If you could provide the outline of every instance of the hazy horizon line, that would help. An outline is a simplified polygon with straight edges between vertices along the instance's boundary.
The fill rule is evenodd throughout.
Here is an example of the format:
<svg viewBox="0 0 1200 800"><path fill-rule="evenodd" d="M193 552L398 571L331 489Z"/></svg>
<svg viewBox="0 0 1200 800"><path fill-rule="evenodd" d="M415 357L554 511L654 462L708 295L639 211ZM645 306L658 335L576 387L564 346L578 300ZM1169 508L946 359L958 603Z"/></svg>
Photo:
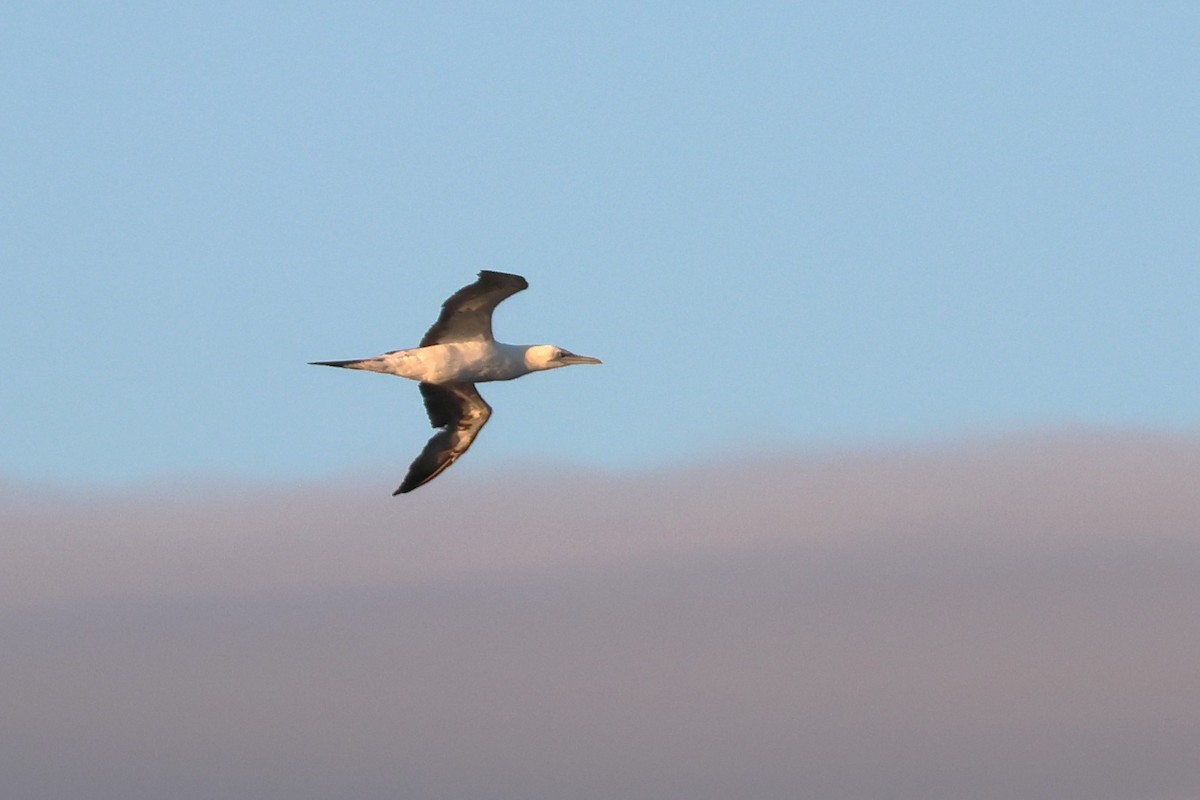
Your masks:
<svg viewBox="0 0 1200 800"><path fill-rule="evenodd" d="M728 467L755 468L760 464L781 465L814 461L966 456L1041 446L1200 445L1200 429L1141 426L1106 426L1075 424L1047 424L1004 429L979 430L932 436L897 436L871 439L789 443L770 447L734 446L710 452L669 456L652 463L618 468L575 461L561 455L523 456L499 463L494 460L465 470L461 462L449 476L472 490L481 490L498 481L505 484L513 473L552 480L581 478L618 482L680 476ZM403 454L394 461L379 461L304 475L289 476L182 469L134 479L94 483L0 473L0 504L49 495L72 494L82 502L115 499L144 492L156 497L180 495L222 496L249 492L282 493L300 489L345 488L380 481L399 480L408 464Z"/></svg>

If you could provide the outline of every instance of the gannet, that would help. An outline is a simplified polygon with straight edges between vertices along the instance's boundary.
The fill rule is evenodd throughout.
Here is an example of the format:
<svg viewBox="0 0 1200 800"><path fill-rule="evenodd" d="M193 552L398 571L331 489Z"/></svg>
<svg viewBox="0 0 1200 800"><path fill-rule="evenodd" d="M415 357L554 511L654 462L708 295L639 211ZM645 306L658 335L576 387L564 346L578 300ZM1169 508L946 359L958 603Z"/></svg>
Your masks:
<svg viewBox="0 0 1200 800"><path fill-rule="evenodd" d="M489 381L510 380L532 372L579 364L601 364L600 359L575 354L554 345L515 345L496 342L492 332L492 312L501 301L529 287L527 281L518 275L482 270L477 281L457 291L446 300L438 318L415 348L388 352L374 358L308 363L392 374L417 381L432 426L439 429L409 468L407 475L393 496L411 491L437 477L466 452L491 415L492 408L481 398L474 384Z"/></svg>

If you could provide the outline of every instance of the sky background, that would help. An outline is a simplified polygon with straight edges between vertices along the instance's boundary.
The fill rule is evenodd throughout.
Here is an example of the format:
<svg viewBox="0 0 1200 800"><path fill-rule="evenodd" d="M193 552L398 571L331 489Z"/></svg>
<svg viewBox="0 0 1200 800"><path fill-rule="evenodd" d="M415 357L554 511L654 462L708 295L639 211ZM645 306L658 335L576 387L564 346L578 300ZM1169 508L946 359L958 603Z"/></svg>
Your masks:
<svg viewBox="0 0 1200 800"><path fill-rule="evenodd" d="M282 483L370 471L393 485L430 433L415 386L387 377L310 368L305 361L367 356L417 344L445 297L486 268L525 274L532 288L501 306L495 330L505 342L550 342L605 359L604 367L557 372L484 388L497 413L458 473L494 474L518 463L625 472L743 454L1077 427L1192 432L1200 425L1196 309L1200 294L1200 13L1194 3L861 4L211 3L185 7L155 3L9 4L0 13L0 261L0 475L15 482L103 489L194 480Z"/></svg>
<svg viewBox="0 0 1200 800"><path fill-rule="evenodd" d="M416 4L3 4L0 16L0 797L27 800L383 800L795 800L1194 800L1200 796L1200 370L1200 7L1194 3ZM418 493L389 497L430 432L415 385L392 377L306 366L417 344L445 298L485 268L523 273L532 286L500 307L494 328L505 342L558 344L605 362L482 388L497 412L467 458Z"/></svg>

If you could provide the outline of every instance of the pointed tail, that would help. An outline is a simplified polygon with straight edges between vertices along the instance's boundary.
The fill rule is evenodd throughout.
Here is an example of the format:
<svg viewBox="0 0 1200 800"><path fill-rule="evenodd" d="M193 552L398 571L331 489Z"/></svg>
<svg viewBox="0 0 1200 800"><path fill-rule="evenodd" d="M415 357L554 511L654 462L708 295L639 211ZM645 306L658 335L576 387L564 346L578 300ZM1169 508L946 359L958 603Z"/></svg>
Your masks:
<svg viewBox="0 0 1200 800"><path fill-rule="evenodd" d="M389 367L389 361L383 357L375 357L363 359L314 362L308 362L313 365L328 366L362 370L384 373L389 373L394 371Z"/></svg>
<svg viewBox="0 0 1200 800"><path fill-rule="evenodd" d="M363 360L343 360L339 361L308 362L309 365L319 365L335 367L352 368L362 368L354 366L363 364Z"/></svg>

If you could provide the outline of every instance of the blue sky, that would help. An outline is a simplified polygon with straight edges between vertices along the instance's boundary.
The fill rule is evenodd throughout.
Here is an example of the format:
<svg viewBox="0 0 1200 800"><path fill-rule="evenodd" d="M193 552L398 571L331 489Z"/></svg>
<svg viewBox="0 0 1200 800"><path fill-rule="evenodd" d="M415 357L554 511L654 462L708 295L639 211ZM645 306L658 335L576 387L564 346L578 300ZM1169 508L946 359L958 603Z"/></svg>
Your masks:
<svg viewBox="0 0 1200 800"><path fill-rule="evenodd" d="M103 486L191 478L297 481L383 466L400 475L429 433L415 385L394 378L306 367L307 360L359 357L417 344L444 298L485 267L525 274L532 288L501 306L495 331L506 342L552 342L605 359L605 367L560 371L483 389L497 413L460 469L495 470L538 461L620 471L730 453L934 439L1067 425L1195 432L1200 425L1197 312L1200 295L1200 11L1193 3L863 4L509 4L209 3L194 7L95 3L10 5L0 15L0 203L0 476L13 480Z"/></svg>

